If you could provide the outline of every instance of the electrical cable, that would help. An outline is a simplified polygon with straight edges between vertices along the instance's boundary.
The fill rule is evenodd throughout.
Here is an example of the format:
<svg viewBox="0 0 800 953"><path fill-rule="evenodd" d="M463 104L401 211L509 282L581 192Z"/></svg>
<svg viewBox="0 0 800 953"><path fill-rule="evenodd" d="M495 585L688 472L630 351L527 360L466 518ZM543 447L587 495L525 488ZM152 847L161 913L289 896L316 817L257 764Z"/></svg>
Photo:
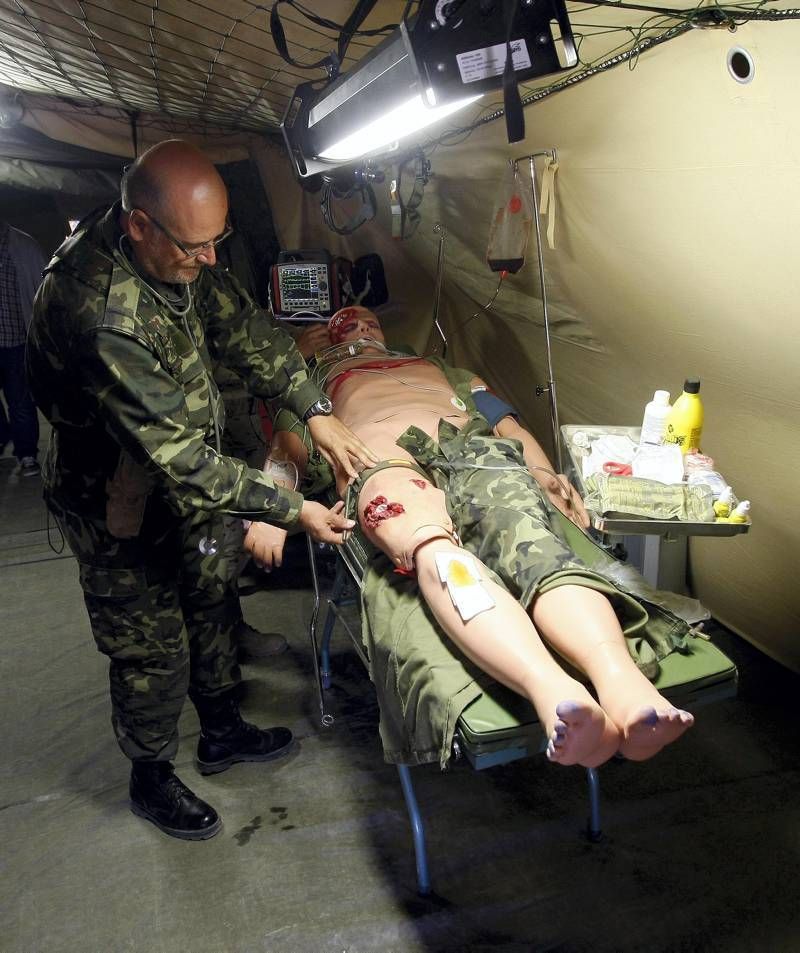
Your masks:
<svg viewBox="0 0 800 953"><path fill-rule="evenodd" d="M391 350L376 340L368 338L363 338L354 342L334 345L318 353L315 365L311 372L311 379L319 388L324 390L330 381L347 369L346 364L364 355L364 347L369 346L378 349L382 352L382 358L394 359L406 362L419 359L406 353Z"/></svg>
<svg viewBox="0 0 800 953"><path fill-rule="evenodd" d="M434 393L451 394L450 390L422 385L395 376L386 370L373 368L368 368L356 366L352 368L353 372L379 375L387 377L402 385L406 386L412 389ZM338 375L332 374L329 380ZM405 355L406 361L409 355ZM425 360L421 358L418 360Z"/></svg>
<svg viewBox="0 0 800 953"><path fill-rule="evenodd" d="M363 177L347 189L342 190L332 178L324 177L320 201L323 219L328 228L338 234L343 235L351 234L362 225L374 219L377 212L377 202L373 188ZM358 210L347 222L340 224L336 222L333 210L332 199L345 201L357 194L361 194L361 204Z"/></svg>
<svg viewBox="0 0 800 953"><path fill-rule="evenodd" d="M46 534L48 546L56 555L60 555L64 552L65 546L65 536L58 520L51 512L49 508L46 508ZM60 548L56 549L51 537L51 519L58 530L61 540Z"/></svg>
<svg viewBox="0 0 800 953"><path fill-rule="evenodd" d="M302 6L297 0L275 0L269 12L269 24L273 42L281 58L295 67L306 69L324 68L328 74L329 80L335 79L339 72L351 39L356 35L375 36L390 32L398 27L397 23L369 30L359 30L361 24L376 5L377 0L356 0L355 6L344 24L340 24L316 14ZM296 60L290 55L286 38L279 12L280 5L286 3L311 22L338 33L337 50L329 53L315 62L306 64Z"/></svg>
<svg viewBox="0 0 800 953"><path fill-rule="evenodd" d="M751 21L778 21L800 19L800 7L785 10L757 9L734 5L693 8L664 15L664 9L654 7L625 4L624 9L634 8L655 12L659 14L637 27L621 26L604 32L627 32L634 36L654 27L644 25L660 19L674 19L678 14L684 22L671 27L658 36L641 38L631 48L585 65L583 70L574 72L564 79L536 90L522 99L523 106L530 105L565 89L578 84L625 62L635 64L641 54L694 29L723 27ZM504 114L503 108L497 104L493 110L465 125L448 131L425 144L426 154L438 145L445 146L459 144L478 128L502 118ZM623 5L615 0L593 0L586 9L598 6L608 8ZM457 143L447 141L454 136L461 136ZM730 19L722 19L730 13ZM483 112L492 107L484 107Z"/></svg>
<svg viewBox="0 0 800 953"><path fill-rule="evenodd" d="M341 372L337 368L363 354L365 345L373 346L382 350L387 357L401 356L389 351L384 345L375 340L365 338L345 344L337 344L318 352L315 365L312 371L311 378L320 389L324 390L330 378ZM403 355L406 359L409 355Z"/></svg>
<svg viewBox="0 0 800 953"><path fill-rule="evenodd" d="M339 32L343 31L346 25L321 16L306 8L296 0L278 0L273 6L276 6L280 3L286 3L297 11L308 20L326 29ZM357 36L375 36L390 32L398 27L400 23L394 23L367 30L355 29L352 35ZM256 4L254 8L266 11L267 7L261 4Z"/></svg>
<svg viewBox="0 0 800 953"><path fill-rule="evenodd" d="M492 296L487 303L480 308L467 319L461 327L464 327L483 312L488 312L491 308L499 293L502 284L508 273L508 272L504 270L500 272L500 277L496 288Z"/></svg>

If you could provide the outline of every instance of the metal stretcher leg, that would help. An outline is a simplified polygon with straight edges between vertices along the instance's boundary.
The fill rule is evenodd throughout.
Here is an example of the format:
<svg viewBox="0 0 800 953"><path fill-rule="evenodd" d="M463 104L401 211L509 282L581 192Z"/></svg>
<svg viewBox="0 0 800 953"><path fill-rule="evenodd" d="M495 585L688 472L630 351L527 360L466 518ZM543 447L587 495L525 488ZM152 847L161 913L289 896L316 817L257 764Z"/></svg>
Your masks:
<svg viewBox="0 0 800 953"><path fill-rule="evenodd" d="M320 672L322 687L326 690L330 688L332 675L330 660L330 643L337 617L338 609L348 584L348 570L340 559L337 563L336 573L330 596L327 601L327 609L320 649Z"/></svg>
<svg viewBox="0 0 800 953"><path fill-rule="evenodd" d="M349 580L349 570L341 560L338 565L330 596L327 601L328 606L319 653L317 672L320 695L320 705L324 724L331 724L334 717L324 711L323 691L329 688L331 683L330 642L339 613L340 606L346 604L345 596ZM425 896L431 893L431 885L427 859L424 825L410 774L410 768L398 763L397 767L412 829L415 853L418 888L418 894ZM309 553L312 566L312 577L315 589L315 606L318 607L320 597L313 546L309 537ZM316 607L310 628L312 649L316 654L317 648L315 636ZM360 655L366 666L366 660L360 650Z"/></svg>
<svg viewBox="0 0 800 953"><path fill-rule="evenodd" d="M312 652L315 675L317 686L321 724L326 727L331 727L334 722L333 716L326 711L322 677L316 637L316 628L319 608L321 599L320 588L315 549L315 544L310 535L306 535L314 594L312 612L309 627L309 634Z"/></svg>
<svg viewBox="0 0 800 953"><path fill-rule="evenodd" d="M418 894L425 896L431 892L431 885L427 859L424 825L412 783L409 766L398 764L397 766L411 824L414 843L418 888Z"/></svg>
<svg viewBox="0 0 800 953"><path fill-rule="evenodd" d="M588 821L586 834L590 842L595 843L601 839L602 835L602 831L600 826L599 779L598 773L596 768L587 768L587 775L589 786L589 801L590 813Z"/></svg>

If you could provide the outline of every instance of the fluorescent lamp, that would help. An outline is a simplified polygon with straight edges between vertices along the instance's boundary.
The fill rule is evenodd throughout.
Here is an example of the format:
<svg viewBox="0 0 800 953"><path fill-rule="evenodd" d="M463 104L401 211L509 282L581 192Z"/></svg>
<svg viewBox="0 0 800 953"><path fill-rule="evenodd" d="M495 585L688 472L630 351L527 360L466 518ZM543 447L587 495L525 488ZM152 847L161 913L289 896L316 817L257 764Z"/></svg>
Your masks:
<svg viewBox="0 0 800 953"><path fill-rule="evenodd" d="M511 50L514 84L575 66L577 56L564 0L538 0L532 3L515 3L511 24L506 20L506 0L443 4L440 0L421 0L415 19L403 23L351 69L323 87L308 82L296 87L280 126L298 175L302 178L329 171L376 153L473 103L486 92L503 88L507 50Z"/></svg>
<svg viewBox="0 0 800 953"><path fill-rule="evenodd" d="M467 97L441 106L433 107L426 106L421 95L417 94L404 103L370 122L355 132L334 143L320 152L319 158L335 162L347 162L375 152L452 114L481 98L481 94Z"/></svg>

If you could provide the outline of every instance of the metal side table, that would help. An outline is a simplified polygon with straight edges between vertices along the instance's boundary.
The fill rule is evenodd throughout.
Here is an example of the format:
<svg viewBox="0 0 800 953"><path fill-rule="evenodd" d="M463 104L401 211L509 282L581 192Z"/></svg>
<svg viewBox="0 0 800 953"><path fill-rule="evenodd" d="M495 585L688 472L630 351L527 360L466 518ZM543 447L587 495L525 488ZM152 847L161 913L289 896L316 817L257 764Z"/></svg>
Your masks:
<svg viewBox="0 0 800 953"><path fill-rule="evenodd" d="M619 513L600 513L589 510L592 528L604 537L604 544L612 548L621 542L627 552L629 562L638 568L649 583L657 588L687 594L686 572L688 536L729 537L749 532L750 523L709 523L688 521L653 519ZM591 440L606 434L627 436L637 444L641 433L639 427L561 425L560 432L567 473L577 490L585 497L582 458L589 452L573 443L575 433L582 432Z"/></svg>

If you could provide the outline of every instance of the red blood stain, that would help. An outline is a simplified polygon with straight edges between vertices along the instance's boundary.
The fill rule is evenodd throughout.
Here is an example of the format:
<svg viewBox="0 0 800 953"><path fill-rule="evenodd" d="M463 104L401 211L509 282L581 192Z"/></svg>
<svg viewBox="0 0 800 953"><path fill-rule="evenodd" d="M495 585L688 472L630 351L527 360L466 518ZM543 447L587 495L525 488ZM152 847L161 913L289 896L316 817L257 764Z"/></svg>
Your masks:
<svg viewBox="0 0 800 953"><path fill-rule="evenodd" d="M426 480L418 479L411 479L410 483L411 482L419 488L425 490L427 486Z"/></svg>
<svg viewBox="0 0 800 953"><path fill-rule="evenodd" d="M364 522L368 528L374 529L384 520L398 516L405 512L404 507L399 503L391 503L387 501L386 497L381 495L376 497L368 503L364 511L363 518Z"/></svg>
<svg viewBox="0 0 800 953"><path fill-rule="evenodd" d="M522 207L522 203L521 198L517 195L513 195L510 199L508 203L508 208L511 213L514 214L518 213Z"/></svg>
<svg viewBox="0 0 800 953"><path fill-rule="evenodd" d="M336 312L330 320L328 324L329 335L333 343L340 343L344 335L348 329L343 326L348 322L355 322L358 317L358 309L355 307L345 307ZM350 324L351 329L355 324Z"/></svg>

